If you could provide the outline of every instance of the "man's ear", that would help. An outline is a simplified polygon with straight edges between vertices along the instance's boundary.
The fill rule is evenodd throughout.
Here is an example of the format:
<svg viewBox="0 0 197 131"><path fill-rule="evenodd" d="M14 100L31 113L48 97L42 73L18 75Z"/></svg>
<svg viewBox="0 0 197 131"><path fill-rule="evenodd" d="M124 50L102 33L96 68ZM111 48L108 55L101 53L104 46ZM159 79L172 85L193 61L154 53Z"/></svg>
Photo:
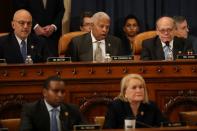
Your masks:
<svg viewBox="0 0 197 131"><path fill-rule="evenodd" d="M44 97L46 97L47 93L48 90L44 88L42 91Z"/></svg>

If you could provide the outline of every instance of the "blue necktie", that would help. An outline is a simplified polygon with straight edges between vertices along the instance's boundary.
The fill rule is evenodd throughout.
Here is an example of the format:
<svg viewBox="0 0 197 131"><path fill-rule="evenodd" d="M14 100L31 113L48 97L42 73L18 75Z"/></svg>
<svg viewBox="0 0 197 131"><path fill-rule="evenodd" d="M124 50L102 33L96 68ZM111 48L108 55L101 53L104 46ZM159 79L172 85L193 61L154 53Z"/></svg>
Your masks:
<svg viewBox="0 0 197 131"><path fill-rule="evenodd" d="M22 39L21 46L21 53L23 57L23 60L25 60L27 55L27 46L25 41L23 40Z"/></svg>
<svg viewBox="0 0 197 131"><path fill-rule="evenodd" d="M58 131L57 121L56 117L58 110L59 109L53 108L51 111L51 131Z"/></svg>

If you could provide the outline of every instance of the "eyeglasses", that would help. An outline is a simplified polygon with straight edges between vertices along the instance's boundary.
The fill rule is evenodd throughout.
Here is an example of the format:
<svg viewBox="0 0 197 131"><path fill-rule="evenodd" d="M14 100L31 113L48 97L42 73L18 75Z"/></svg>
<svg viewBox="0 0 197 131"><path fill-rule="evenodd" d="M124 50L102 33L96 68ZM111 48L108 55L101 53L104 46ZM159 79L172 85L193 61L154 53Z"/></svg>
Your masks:
<svg viewBox="0 0 197 131"><path fill-rule="evenodd" d="M94 24L92 23L84 23L83 26L92 26Z"/></svg>
<svg viewBox="0 0 197 131"><path fill-rule="evenodd" d="M21 21L13 20L16 22L21 26L24 26L25 24L29 27L33 26L32 25L32 22L30 21L25 21L19 20Z"/></svg>
<svg viewBox="0 0 197 131"><path fill-rule="evenodd" d="M159 32L163 34L166 33L171 33L173 30L173 28L169 28L165 29L158 29Z"/></svg>

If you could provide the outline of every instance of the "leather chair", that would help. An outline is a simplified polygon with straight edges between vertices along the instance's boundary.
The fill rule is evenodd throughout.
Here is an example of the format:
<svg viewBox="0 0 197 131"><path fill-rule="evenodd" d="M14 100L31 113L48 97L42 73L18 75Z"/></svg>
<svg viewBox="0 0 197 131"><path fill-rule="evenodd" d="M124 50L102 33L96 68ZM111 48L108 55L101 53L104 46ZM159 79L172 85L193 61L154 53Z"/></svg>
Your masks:
<svg viewBox="0 0 197 131"><path fill-rule="evenodd" d="M133 51L134 59L136 60L140 60L140 58L142 47L142 43L144 40L152 38L156 36L156 34L157 36L156 31L146 31L148 32L139 33L139 34L135 36L133 44Z"/></svg>
<svg viewBox="0 0 197 131"><path fill-rule="evenodd" d="M9 33L0 33L0 37L8 34Z"/></svg>
<svg viewBox="0 0 197 131"><path fill-rule="evenodd" d="M75 32L70 32L65 34L60 37L58 46L58 50L59 56L64 56L65 54L65 52L68 48L68 46L72 38L86 33L88 32L77 31Z"/></svg>
<svg viewBox="0 0 197 131"><path fill-rule="evenodd" d="M20 122L22 120L19 118L11 118L13 119L9 118L11 119L1 119L0 121L0 125L4 128L8 128L9 131L19 131L20 126Z"/></svg>
<svg viewBox="0 0 197 131"><path fill-rule="evenodd" d="M180 112L179 114L181 123L182 122L186 122L186 124L191 126L196 125L197 125L197 111L183 111L185 112Z"/></svg>

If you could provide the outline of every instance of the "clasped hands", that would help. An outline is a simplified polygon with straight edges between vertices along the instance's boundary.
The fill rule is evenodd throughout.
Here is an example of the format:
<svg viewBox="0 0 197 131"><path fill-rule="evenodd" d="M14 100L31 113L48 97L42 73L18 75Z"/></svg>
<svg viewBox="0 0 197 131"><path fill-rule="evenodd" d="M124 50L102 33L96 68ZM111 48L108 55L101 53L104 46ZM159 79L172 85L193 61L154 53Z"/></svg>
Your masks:
<svg viewBox="0 0 197 131"><path fill-rule="evenodd" d="M51 25L48 25L44 27L42 27L38 25L35 29L35 33L40 36L41 34L41 36L50 37L53 33L55 31L55 27Z"/></svg>

